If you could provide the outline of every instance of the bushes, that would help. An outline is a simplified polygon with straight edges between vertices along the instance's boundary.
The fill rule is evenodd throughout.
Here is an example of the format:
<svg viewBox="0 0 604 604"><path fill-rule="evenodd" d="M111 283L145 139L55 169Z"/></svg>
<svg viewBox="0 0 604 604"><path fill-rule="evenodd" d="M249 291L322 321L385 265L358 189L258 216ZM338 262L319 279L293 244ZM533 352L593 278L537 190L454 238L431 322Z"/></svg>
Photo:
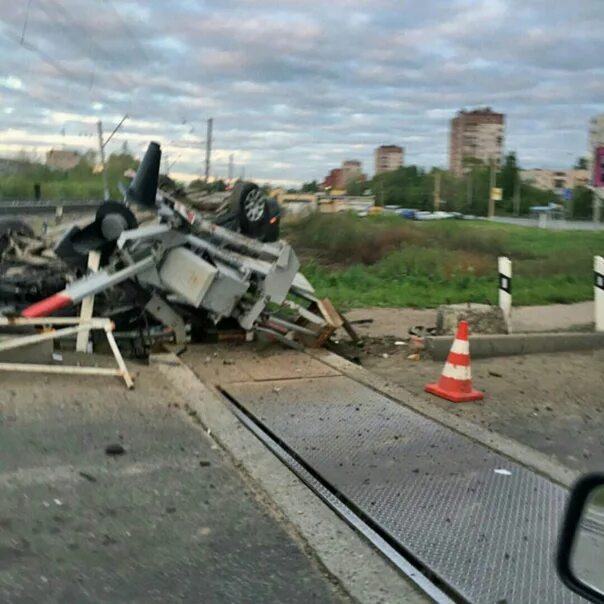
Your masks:
<svg viewBox="0 0 604 604"><path fill-rule="evenodd" d="M34 200L34 183L41 183L42 199L50 201L64 201L84 199L94 199L99 200L103 198L102 174L93 174L92 167L83 158L76 167L68 172L51 170L42 164L34 163L26 163L13 173L7 176L0 176L0 200ZM107 171L110 193L115 200L121 198L118 188L118 182L124 179L125 170L138 167L138 161L127 153L110 154L107 163Z"/></svg>
<svg viewBox="0 0 604 604"><path fill-rule="evenodd" d="M604 232L557 232L483 222L450 221L419 223L405 222L394 216L360 218L347 214L333 215L314 215L288 227L288 237L303 257L311 260L302 268L321 296L327 296L344 309L362 306L400 306L433 307L443 303L474 302L497 303L497 256L508 255L514 262L514 304L566 303L592 299L592 256L604 252Z"/></svg>

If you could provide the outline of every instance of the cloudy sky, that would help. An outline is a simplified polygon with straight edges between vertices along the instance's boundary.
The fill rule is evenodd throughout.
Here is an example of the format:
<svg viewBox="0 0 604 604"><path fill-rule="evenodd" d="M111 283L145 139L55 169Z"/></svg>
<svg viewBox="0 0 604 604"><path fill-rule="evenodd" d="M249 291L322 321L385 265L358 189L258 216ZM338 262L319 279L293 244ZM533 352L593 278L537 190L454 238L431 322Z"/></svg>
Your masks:
<svg viewBox="0 0 604 604"><path fill-rule="evenodd" d="M404 145L408 164L447 166L448 121L458 109L487 105L507 114L506 149L516 150L524 167L567 167L587 149L588 118L604 111L604 49L602 0L249 0L2 0L0 6L0 156L11 156L23 149L41 155L50 147L95 148L97 119L109 130L128 112L129 118L108 148L118 151L125 141L139 155L150 138L162 143L171 175L190 178L203 172L205 119L214 117L214 175L226 176L229 155L234 153L237 176L245 166L245 177L282 184L319 178L346 158L361 159L367 172L373 172L373 149L380 144Z"/></svg>

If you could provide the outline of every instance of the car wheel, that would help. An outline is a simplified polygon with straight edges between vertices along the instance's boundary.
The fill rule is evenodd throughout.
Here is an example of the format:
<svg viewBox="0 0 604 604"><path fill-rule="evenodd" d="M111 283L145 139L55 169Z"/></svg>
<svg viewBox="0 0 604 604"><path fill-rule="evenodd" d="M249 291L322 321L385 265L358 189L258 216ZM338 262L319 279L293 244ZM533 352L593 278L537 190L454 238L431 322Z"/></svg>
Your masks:
<svg viewBox="0 0 604 604"><path fill-rule="evenodd" d="M259 187L253 183L238 183L233 189L231 205L231 210L237 213L240 231L245 235L251 237L258 238L262 236L268 225L269 220L267 198Z"/></svg>

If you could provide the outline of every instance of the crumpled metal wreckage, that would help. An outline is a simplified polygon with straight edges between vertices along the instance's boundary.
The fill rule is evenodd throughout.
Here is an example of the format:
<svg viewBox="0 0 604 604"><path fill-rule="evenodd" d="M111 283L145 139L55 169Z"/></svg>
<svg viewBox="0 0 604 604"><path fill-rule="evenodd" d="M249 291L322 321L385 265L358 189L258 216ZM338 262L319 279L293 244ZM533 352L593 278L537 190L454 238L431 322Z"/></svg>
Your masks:
<svg viewBox="0 0 604 604"><path fill-rule="evenodd" d="M221 210L210 218L194 210L171 195L158 189L161 149L152 141L129 188L122 187L124 202L107 201L99 207L94 221L84 226L70 228L60 239L54 249L56 257L41 266L50 286L64 280L61 290L31 304L31 295L14 291L12 300L23 316L31 318L74 313L76 305L88 296L95 295L95 314L114 320L118 342L130 344L129 354L146 355L153 344L160 340L183 344L217 324L228 325L277 340L295 348L322 345L342 323L342 318L328 300L320 300L309 282L299 271L300 263L291 245L278 239L278 208L254 183L238 183ZM101 255L100 271L86 274L87 257L93 250ZM135 212L150 212L154 213L152 219L139 224ZM5 305L12 292L0 291ZM0 260L5 255L6 247L0 247ZM31 237L31 231L19 236ZM29 293L40 293L42 287Z"/></svg>

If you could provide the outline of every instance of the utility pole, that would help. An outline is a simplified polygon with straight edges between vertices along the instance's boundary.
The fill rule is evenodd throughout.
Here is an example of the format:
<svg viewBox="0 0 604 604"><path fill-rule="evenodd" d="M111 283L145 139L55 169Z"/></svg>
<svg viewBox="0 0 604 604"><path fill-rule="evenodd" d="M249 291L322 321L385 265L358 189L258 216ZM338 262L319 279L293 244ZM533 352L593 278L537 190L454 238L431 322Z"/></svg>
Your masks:
<svg viewBox="0 0 604 604"><path fill-rule="evenodd" d="M207 121L206 149L205 166L205 179L206 185L209 181L210 169L212 142L213 118L209 118Z"/></svg>
<svg viewBox="0 0 604 604"><path fill-rule="evenodd" d="M519 217L520 213L520 199L521 195L520 178L519 172L517 170L514 185L513 203L514 211L514 215Z"/></svg>
<svg viewBox="0 0 604 604"><path fill-rule="evenodd" d="M99 146L101 163L102 168L103 190L103 200L105 201L109 200L110 196L109 192L105 156L105 145L103 141L103 136L102 123L100 119L97 123L98 135Z"/></svg>
<svg viewBox="0 0 604 604"><path fill-rule="evenodd" d="M438 211L440 207L440 197L441 179L441 175L439 171L436 171L435 175L434 186L433 198L434 206L434 211Z"/></svg>
<svg viewBox="0 0 604 604"><path fill-rule="evenodd" d="M601 207L604 196L604 189L597 187L591 187L593 192L593 221L595 224L599 224L601 219Z"/></svg>
<svg viewBox="0 0 604 604"><path fill-rule="evenodd" d="M467 184L467 204L468 210L471 209L473 200L473 174L471 168L470 169L469 173L468 171Z"/></svg>
<svg viewBox="0 0 604 604"><path fill-rule="evenodd" d="M102 172L104 195L104 201L109 200L110 196L107 173L106 169L105 150L106 146L128 117L128 114L125 114L106 140L103 140L103 132L101 120L98 120L97 125L99 144L100 156L102 168Z"/></svg>
<svg viewBox="0 0 604 604"><path fill-rule="evenodd" d="M495 216L495 207L494 190L496 182L496 176L495 161L492 157L490 167L490 184L489 195L488 214L489 219Z"/></svg>
<svg viewBox="0 0 604 604"><path fill-rule="evenodd" d="M228 172L228 178L229 182L232 180L234 171L234 155L230 153L229 157Z"/></svg>

